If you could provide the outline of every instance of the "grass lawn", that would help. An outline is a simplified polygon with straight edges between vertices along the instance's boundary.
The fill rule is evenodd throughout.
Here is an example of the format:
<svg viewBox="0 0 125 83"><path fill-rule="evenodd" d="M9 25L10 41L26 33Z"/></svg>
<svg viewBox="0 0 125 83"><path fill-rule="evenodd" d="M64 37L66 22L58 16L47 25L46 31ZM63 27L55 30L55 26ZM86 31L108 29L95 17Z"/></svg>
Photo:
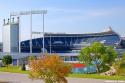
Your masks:
<svg viewBox="0 0 125 83"><path fill-rule="evenodd" d="M125 76L115 76L117 75L113 76L106 76L95 74L70 74L69 77L78 78L89 78L96 79L100 79L113 80L125 80Z"/></svg>
<svg viewBox="0 0 125 83"><path fill-rule="evenodd" d="M104 76L96 74L69 74L68 78L69 77L76 78L88 78L97 79L101 79L114 80L125 80L125 76ZM0 70L2 72L7 72L16 73L27 74L30 72L28 71L22 71L20 67L14 66L11 66L7 67L1 67Z"/></svg>
<svg viewBox="0 0 125 83"><path fill-rule="evenodd" d="M30 72L28 71L22 71L20 67L16 66L10 66L6 67L1 67L0 70L2 72L8 72L15 73L28 74Z"/></svg>

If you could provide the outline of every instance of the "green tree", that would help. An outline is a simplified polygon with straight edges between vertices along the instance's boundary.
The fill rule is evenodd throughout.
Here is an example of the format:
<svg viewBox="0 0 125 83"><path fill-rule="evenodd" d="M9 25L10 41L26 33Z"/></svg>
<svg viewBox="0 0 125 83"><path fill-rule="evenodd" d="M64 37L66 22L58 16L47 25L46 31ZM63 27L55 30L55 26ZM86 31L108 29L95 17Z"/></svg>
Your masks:
<svg viewBox="0 0 125 83"><path fill-rule="evenodd" d="M3 55L2 63L6 66L10 65L12 62L12 57L9 55L5 55L4 57Z"/></svg>
<svg viewBox="0 0 125 83"><path fill-rule="evenodd" d="M97 69L97 73L100 73L100 68L103 66L101 65L106 65L107 64L112 65L112 64L117 56L117 54L115 50L111 47L107 46L104 46L104 44L98 42L94 42L91 46L84 47L80 52L79 58L81 62L82 62L88 65L92 64L96 64L95 65Z"/></svg>
<svg viewBox="0 0 125 83"><path fill-rule="evenodd" d="M115 62L115 58L116 59L118 54L117 53L113 48L114 47L108 46L107 46L105 50L105 58L103 58L104 60L102 61L106 63L110 66L112 66L113 62Z"/></svg>
<svg viewBox="0 0 125 83"><path fill-rule="evenodd" d="M113 66L114 66L116 70L116 74L118 75L122 75L125 76L125 52L122 57L118 59L117 60L114 64Z"/></svg>
<svg viewBox="0 0 125 83"><path fill-rule="evenodd" d="M90 55L91 50L90 47L86 47L84 48L80 51L80 53L79 60L84 63L88 65L91 64L92 58L91 57L91 53Z"/></svg>
<svg viewBox="0 0 125 83"><path fill-rule="evenodd" d="M28 57L28 60L35 60L37 58L33 55L32 55Z"/></svg>

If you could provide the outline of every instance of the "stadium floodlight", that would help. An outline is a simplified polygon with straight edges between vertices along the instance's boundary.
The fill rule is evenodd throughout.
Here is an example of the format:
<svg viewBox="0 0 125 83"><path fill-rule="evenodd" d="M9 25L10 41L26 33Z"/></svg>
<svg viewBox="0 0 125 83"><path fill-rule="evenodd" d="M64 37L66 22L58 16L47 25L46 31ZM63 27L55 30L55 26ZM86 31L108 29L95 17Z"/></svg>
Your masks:
<svg viewBox="0 0 125 83"><path fill-rule="evenodd" d="M15 16L24 15L37 14L47 14L47 10L34 10L30 11L27 11L15 12L10 13L10 16Z"/></svg>
<svg viewBox="0 0 125 83"><path fill-rule="evenodd" d="M43 32L32 32L32 34L43 34Z"/></svg>
<svg viewBox="0 0 125 83"><path fill-rule="evenodd" d="M21 11L21 12L12 12L12 13L10 13L10 19L11 19L11 16L18 16L19 17L19 22L20 22L20 18L22 15L30 15L30 53L32 53L32 14L40 14L43 15L43 53L44 53L44 15L47 14L47 10L32 10L32 11ZM21 42L21 37L20 37L21 35L20 23L19 23L19 54L21 52L21 48L20 48L21 47L20 42ZM10 21L12 21L10 20Z"/></svg>

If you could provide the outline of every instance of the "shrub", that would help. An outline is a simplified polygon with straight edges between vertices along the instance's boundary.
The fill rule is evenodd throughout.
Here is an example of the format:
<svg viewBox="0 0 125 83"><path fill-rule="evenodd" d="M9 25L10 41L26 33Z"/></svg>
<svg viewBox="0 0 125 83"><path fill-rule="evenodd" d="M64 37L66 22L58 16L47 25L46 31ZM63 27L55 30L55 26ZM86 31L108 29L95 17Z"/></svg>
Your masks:
<svg viewBox="0 0 125 83"><path fill-rule="evenodd" d="M67 83L67 81L65 77L66 76L71 72L71 66L68 64L64 63L64 61L57 55L50 55L48 56L48 55L46 56L36 60L33 60L29 62L29 66L31 70L29 71L31 72L30 75L31 78L37 78L42 79L46 82L44 83Z"/></svg>
<svg viewBox="0 0 125 83"><path fill-rule="evenodd" d="M36 57L32 55L28 57L28 60L35 60L36 58Z"/></svg>
<svg viewBox="0 0 125 83"><path fill-rule="evenodd" d="M3 55L2 63L6 66L10 65L12 62L12 57L9 55L5 55L4 57Z"/></svg>
<svg viewBox="0 0 125 83"><path fill-rule="evenodd" d="M116 70L116 74L119 75L125 76L125 54L124 52L123 56L114 63L114 66Z"/></svg>
<svg viewBox="0 0 125 83"><path fill-rule="evenodd" d="M24 63L21 67L21 70L24 71L26 70L25 65Z"/></svg>

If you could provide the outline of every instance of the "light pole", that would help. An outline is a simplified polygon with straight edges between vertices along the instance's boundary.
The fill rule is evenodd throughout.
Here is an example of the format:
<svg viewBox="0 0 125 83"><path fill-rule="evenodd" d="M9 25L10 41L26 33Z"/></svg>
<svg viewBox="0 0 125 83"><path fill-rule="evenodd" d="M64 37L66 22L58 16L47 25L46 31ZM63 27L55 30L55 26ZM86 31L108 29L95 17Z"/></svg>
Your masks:
<svg viewBox="0 0 125 83"><path fill-rule="evenodd" d="M20 18L21 16L19 14L18 18L19 28L19 53L21 53L21 43L20 45L21 41L21 19Z"/></svg>
<svg viewBox="0 0 125 83"><path fill-rule="evenodd" d="M47 14L47 10L32 10L32 11L21 11L21 12L13 12L13 13L10 13L10 19L11 19L11 16L18 16L21 17L21 15L30 15L30 53L32 53L32 14L42 14L43 15L43 27L42 27L43 28L43 53L44 53L44 14ZM20 45L21 37L20 36L21 36L21 33L20 33L20 23L19 23L19 54L21 51L20 47L22 46ZM20 21L19 21L20 22Z"/></svg>
<svg viewBox="0 0 125 83"><path fill-rule="evenodd" d="M17 16L18 16L17 19L19 26L19 42L18 40L19 44L18 43L19 48L18 49L19 53L21 53L21 43L20 45L21 39L21 21L20 17L22 16L18 15ZM11 18L12 16L16 16L17 15L14 15L10 14L10 27L11 25Z"/></svg>
<svg viewBox="0 0 125 83"><path fill-rule="evenodd" d="M43 50L42 48L43 52L43 56L44 54L44 13L43 16Z"/></svg>
<svg viewBox="0 0 125 83"><path fill-rule="evenodd" d="M30 15L30 54L32 54L32 12Z"/></svg>
<svg viewBox="0 0 125 83"><path fill-rule="evenodd" d="M43 42L45 41L42 40L43 36L43 32L34 32L33 30L32 34L36 34L40 35L42 43L43 45L44 43ZM44 47L41 48L41 52L42 54L43 50Z"/></svg>
<svg viewBox="0 0 125 83"><path fill-rule="evenodd" d="M51 53L51 32L50 34L50 55Z"/></svg>

